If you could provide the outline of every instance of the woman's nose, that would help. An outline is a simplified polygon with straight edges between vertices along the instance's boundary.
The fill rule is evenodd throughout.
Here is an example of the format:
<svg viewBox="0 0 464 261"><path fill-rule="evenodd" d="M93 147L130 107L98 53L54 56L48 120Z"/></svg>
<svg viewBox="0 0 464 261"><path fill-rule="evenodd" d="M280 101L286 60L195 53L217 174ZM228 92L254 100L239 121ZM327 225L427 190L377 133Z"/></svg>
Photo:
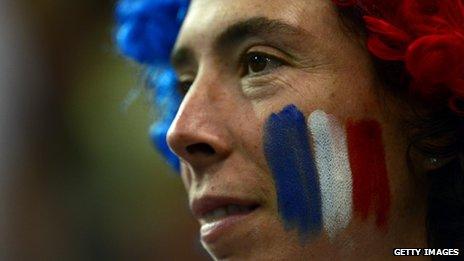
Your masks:
<svg viewBox="0 0 464 261"><path fill-rule="evenodd" d="M214 109L213 103L215 99L210 99L208 94L199 92L191 93L185 98L177 115L168 132L167 140L169 145L173 152L194 168L206 168L226 158L231 153L230 139L227 134L226 125L222 121L221 112Z"/></svg>

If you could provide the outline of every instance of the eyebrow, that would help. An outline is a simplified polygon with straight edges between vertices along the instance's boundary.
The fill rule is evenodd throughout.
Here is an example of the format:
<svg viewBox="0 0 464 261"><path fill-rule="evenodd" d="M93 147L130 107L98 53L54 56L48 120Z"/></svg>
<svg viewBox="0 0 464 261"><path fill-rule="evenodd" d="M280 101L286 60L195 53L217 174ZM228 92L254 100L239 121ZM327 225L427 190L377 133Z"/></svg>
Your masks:
<svg viewBox="0 0 464 261"><path fill-rule="evenodd" d="M230 51L233 46L237 45L248 38L255 37L275 36L284 39L302 35L308 35L309 33L302 28L291 25L280 20L270 19L266 17L253 17L246 20L236 22L223 31L215 40L213 44L214 50L220 53ZM184 45L183 47L175 48L172 53L171 58L171 62L174 67L180 67L185 64L192 63L194 59L194 53L192 49Z"/></svg>
<svg viewBox="0 0 464 261"><path fill-rule="evenodd" d="M308 33L304 29L297 27L291 25L279 20L270 19L265 17L254 17L247 20L235 23L227 29L222 33L218 37L214 44L215 49L219 50L223 49L227 49L231 46L237 44L237 42L240 42L247 38L252 37L270 35L275 35L280 37L278 38L287 37L300 35Z"/></svg>

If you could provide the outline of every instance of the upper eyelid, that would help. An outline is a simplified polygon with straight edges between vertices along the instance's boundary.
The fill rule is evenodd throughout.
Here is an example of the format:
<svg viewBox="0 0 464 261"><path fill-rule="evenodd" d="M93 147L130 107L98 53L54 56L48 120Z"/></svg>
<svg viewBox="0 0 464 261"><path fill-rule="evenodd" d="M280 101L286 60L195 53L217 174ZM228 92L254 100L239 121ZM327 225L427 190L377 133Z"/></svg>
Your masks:
<svg viewBox="0 0 464 261"><path fill-rule="evenodd" d="M284 63L282 64L287 64L287 62L282 58L273 54L267 53L268 52L258 51L250 51L245 54L245 58L249 58L247 57L251 54L260 54L267 57L277 60L280 62Z"/></svg>
<svg viewBox="0 0 464 261"><path fill-rule="evenodd" d="M260 44L259 43L255 43L255 44L250 46L246 48L242 55L244 57L251 53L258 53L263 54L287 63L286 61L288 58L292 58L292 55L291 55L283 50L274 46L271 44L264 43Z"/></svg>
<svg viewBox="0 0 464 261"><path fill-rule="evenodd" d="M180 72L176 70L177 85L178 84L179 84L187 82L192 82L194 81L196 77L196 73L191 71L189 72Z"/></svg>

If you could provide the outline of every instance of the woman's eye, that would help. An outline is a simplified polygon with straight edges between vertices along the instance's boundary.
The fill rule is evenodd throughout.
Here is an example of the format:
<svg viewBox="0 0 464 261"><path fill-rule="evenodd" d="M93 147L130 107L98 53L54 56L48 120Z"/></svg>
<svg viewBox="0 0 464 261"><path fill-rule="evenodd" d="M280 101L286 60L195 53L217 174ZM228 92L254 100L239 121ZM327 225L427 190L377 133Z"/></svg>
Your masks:
<svg viewBox="0 0 464 261"><path fill-rule="evenodd" d="M179 81L177 85L177 88L179 92L182 96L185 96L187 93L189 89L192 84L192 81L186 80L184 81Z"/></svg>
<svg viewBox="0 0 464 261"><path fill-rule="evenodd" d="M264 74L273 70L283 65L283 62L279 60L279 59L272 56L261 53L258 53L254 52L256 53L251 53L247 54L245 64L246 68L246 75L260 74Z"/></svg>

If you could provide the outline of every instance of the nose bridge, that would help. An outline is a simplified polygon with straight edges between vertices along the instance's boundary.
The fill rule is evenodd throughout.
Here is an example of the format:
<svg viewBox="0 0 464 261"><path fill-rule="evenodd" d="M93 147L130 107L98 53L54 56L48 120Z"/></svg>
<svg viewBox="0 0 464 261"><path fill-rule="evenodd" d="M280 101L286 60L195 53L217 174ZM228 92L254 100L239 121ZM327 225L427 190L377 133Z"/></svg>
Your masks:
<svg viewBox="0 0 464 261"><path fill-rule="evenodd" d="M193 86L193 84L188 93L182 102L178 112L171 127L171 132L178 131L188 131L188 129L196 129L202 127L204 128L208 122L205 116L209 113L207 111L211 105L208 100L207 88Z"/></svg>
<svg viewBox="0 0 464 261"><path fill-rule="evenodd" d="M216 85L219 82L207 77L198 77L185 97L173 122L168 132L168 143L172 150L187 163L195 167L205 167L226 157L230 152L230 146L231 142L226 130L227 126L223 121L223 116L224 110L220 109L220 104L223 99L217 99L221 94Z"/></svg>
<svg viewBox="0 0 464 261"><path fill-rule="evenodd" d="M204 77L198 76L196 80L192 85L182 103L171 127L173 131L186 132L208 133L221 136L219 127L225 127L218 123L221 121L221 112L219 103L222 101L217 97L219 96L218 92L219 86L215 86L219 81L209 77Z"/></svg>

